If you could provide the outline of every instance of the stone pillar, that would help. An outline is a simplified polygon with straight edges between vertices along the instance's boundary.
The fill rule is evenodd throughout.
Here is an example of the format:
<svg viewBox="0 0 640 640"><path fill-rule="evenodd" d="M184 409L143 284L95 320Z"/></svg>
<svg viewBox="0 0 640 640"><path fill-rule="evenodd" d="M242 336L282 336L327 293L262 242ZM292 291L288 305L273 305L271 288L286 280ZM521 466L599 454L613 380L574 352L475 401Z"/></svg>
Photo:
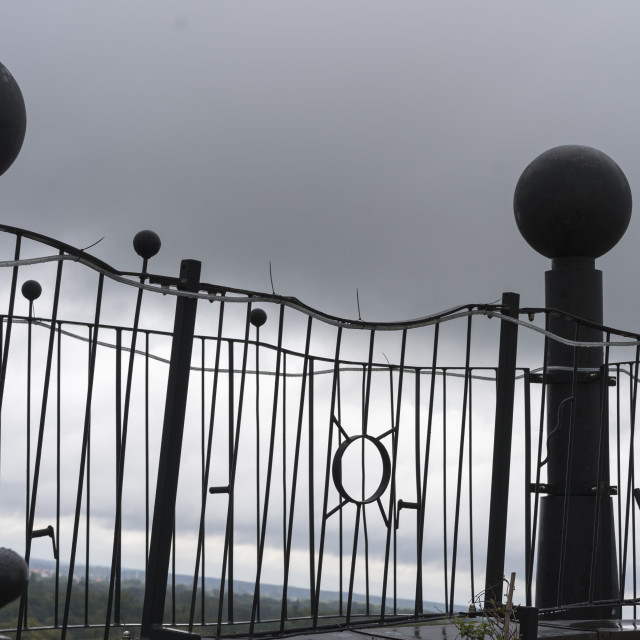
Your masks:
<svg viewBox="0 0 640 640"><path fill-rule="evenodd" d="M577 349L550 339L547 352L546 405L547 431L545 440L548 452L546 494L541 500L537 555L536 606L543 608L560 608L566 605L619 598L613 511L609 480L608 419L603 406L603 385L608 385L608 376L602 370L603 348ZM514 199L515 216L521 234L535 250L553 261L545 279L545 305L599 325L603 323L602 273L595 268L595 260L615 246L625 232L631 216L631 193L626 177L614 161L599 150L582 146L562 146L548 150L533 161L524 171L517 184ZM551 333L579 341L601 341L601 331L553 313L548 321ZM621 608L603 605L557 612L556 618L617 618Z"/></svg>

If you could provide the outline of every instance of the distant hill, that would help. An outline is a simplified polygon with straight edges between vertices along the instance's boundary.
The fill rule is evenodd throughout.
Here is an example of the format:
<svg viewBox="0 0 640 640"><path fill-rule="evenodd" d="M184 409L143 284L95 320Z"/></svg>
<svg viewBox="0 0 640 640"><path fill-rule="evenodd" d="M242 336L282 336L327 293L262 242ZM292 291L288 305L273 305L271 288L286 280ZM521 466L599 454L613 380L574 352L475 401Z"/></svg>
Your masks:
<svg viewBox="0 0 640 640"><path fill-rule="evenodd" d="M32 559L30 563L30 570L43 576L52 576L55 572L55 562L50 560ZM109 567L101 566L90 566L89 579L94 581L101 582L109 580L111 571ZM281 600L283 589L282 585L269 584L261 583L261 596ZM308 588L292 586L288 586L287 593L288 600L305 600L310 598L310 592ZM238 595L254 595L254 583L235 579L234 584L234 593ZM122 568L121 573L121 580L137 580L144 582L146 573L142 570ZM423 601L423 608L425 613L441 613L446 610L443 602ZM321 602L334 602L340 600L340 592L323 590L320 597ZM192 587L193 577L185 574L176 574L175 579L177 585ZM414 609L414 600L398 598L397 607L406 611ZM220 589L220 578L206 577L205 582L206 589ZM85 578L85 569L84 565L75 564L75 578ZM353 593L353 603L366 603L366 595ZM372 605L381 605L381 598L376 596L370 596L369 600ZM61 576L66 577L69 567L61 564L60 568ZM388 594L387 599L387 607L392 606L392 598ZM456 609L463 610L467 608L456 605ZM342 598L346 599L345 593Z"/></svg>

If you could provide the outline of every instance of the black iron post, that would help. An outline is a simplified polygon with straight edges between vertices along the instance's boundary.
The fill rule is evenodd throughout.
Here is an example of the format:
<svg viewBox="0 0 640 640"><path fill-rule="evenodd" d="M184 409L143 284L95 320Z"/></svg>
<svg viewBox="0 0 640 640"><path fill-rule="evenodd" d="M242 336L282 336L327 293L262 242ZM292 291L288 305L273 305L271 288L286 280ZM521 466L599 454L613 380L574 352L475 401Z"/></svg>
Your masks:
<svg viewBox="0 0 640 640"><path fill-rule="evenodd" d="M500 333L499 362L497 374L496 405L492 474L485 585L485 608L492 603L498 605L502 603L505 552L511 455L517 345L518 325L502 319ZM514 293L504 293L502 299L502 314L517 319L519 310L519 295Z"/></svg>
<svg viewBox="0 0 640 640"><path fill-rule="evenodd" d="M606 372L602 372L603 352L601 348L576 348L550 339L547 352L547 408L547 483L534 489L547 494L541 498L536 587L536 606L542 609L555 609L554 618L616 618L621 615L619 606L596 605L560 610L567 605L613 600L619 597L612 501L610 497L608 451L608 419L602 405L603 396L602 385L607 383ZM546 272L546 307L563 311L595 324L603 323L602 273L595 269L595 259L610 250L625 233L631 214L631 194L627 180L617 164L602 152L583 146L563 146L546 151L525 169L515 189L514 208L519 229L529 245L552 260L552 269ZM548 321L551 333L573 341L602 341L602 332L560 314L552 314Z"/></svg>
<svg viewBox="0 0 640 640"><path fill-rule="evenodd" d="M150 544L141 630L141 638L149 640L159 640L175 636L200 638L200 636L162 627L169 567L184 425L197 303L197 298L179 296L176 305L173 338L167 387L165 410ZM181 264L179 289L194 292L198 290L201 266L199 261L183 260Z"/></svg>

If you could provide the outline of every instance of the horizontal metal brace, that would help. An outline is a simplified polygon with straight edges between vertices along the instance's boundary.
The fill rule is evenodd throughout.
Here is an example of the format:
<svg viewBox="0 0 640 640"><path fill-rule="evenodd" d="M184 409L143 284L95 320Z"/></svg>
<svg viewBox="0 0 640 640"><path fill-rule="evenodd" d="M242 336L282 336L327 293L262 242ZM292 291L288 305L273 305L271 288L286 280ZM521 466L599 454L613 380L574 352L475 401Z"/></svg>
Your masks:
<svg viewBox="0 0 640 640"><path fill-rule="evenodd" d="M209 489L209 493L212 494L222 494L227 493L227 495L230 491L230 486L228 485L226 486L210 487Z"/></svg>
<svg viewBox="0 0 640 640"><path fill-rule="evenodd" d="M531 483L530 488L531 493L538 493L550 495L564 496L566 493L566 486L561 484L541 483ZM573 496L596 496L598 487L589 485L570 485L568 495ZM618 486L602 486L601 493L612 495L618 495Z"/></svg>
<svg viewBox="0 0 640 640"><path fill-rule="evenodd" d="M151 633L148 640L200 640L201 636L195 633L173 628L164 627L159 624L153 624L151 627Z"/></svg>
<svg viewBox="0 0 640 640"><path fill-rule="evenodd" d="M574 371L566 370L568 371L547 371L546 374L540 373L533 373L529 374L529 382L536 384L572 384L574 379ZM575 373L576 383L597 383L601 381L601 375L599 372L579 371ZM608 376L608 386L612 387L617 385L617 381L615 376Z"/></svg>
<svg viewBox="0 0 640 640"><path fill-rule="evenodd" d="M420 505L416 502L406 502L399 498L397 505L397 516L395 529L397 530L399 528L400 518L400 510L405 509L420 510Z"/></svg>
<svg viewBox="0 0 640 640"><path fill-rule="evenodd" d="M54 559L58 560L58 551L55 536L55 531L52 525L49 525L48 527L41 529L37 529L32 530L31 534L31 538L50 537L52 541L53 555Z"/></svg>

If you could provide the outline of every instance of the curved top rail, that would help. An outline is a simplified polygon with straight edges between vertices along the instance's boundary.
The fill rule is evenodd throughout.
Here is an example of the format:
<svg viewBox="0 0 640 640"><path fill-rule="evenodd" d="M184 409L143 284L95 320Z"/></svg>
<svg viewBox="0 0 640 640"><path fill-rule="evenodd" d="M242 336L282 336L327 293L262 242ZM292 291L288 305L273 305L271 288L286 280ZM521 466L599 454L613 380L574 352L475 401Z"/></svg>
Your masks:
<svg viewBox="0 0 640 640"><path fill-rule="evenodd" d="M532 316L539 313L552 315L572 321L594 330L602 331L603 333L614 334L624 337L630 338L637 341L640 340L640 333L614 328L606 325L601 325L584 318L556 308L526 307L519 310L520 315Z"/></svg>
<svg viewBox="0 0 640 640"><path fill-rule="evenodd" d="M93 263L105 272L120 276L126 274L117 270L107 263L92 255L84 251L73 246L45 235L35 232L7 225L0 224L0 231L13 234L22 237L50 246L70 255Z"/></svg>
<svg viewBox="0 0 640 640"><path fill-rule="evenodd" d="M306 304L296 298L272 293L265 293L205 283L200 283L198 293L188 292L180 290L181 282L179 278L140 272L121 271L87 252L42 234L0 223L0 231L24 237L59 250L74 260L103 273L112 279L128 285L158 293L201 298L212 301L245 302L266 302L280 304L293 308L322 321L339 327L386 331L413 328L433 324L456 317L474 314L489 314L502 311L502 306L482 303L460 305L435 314L404 321L385 321L381 322L349 319L325 313ZM37 262L63 260L64 256L49 256L37 260ZM4 262L2 266L9 266L30 263L18 260ZM139 278L140 282L132 281L130 277ZM143 284L146 279L152 284Z"/></svg>

